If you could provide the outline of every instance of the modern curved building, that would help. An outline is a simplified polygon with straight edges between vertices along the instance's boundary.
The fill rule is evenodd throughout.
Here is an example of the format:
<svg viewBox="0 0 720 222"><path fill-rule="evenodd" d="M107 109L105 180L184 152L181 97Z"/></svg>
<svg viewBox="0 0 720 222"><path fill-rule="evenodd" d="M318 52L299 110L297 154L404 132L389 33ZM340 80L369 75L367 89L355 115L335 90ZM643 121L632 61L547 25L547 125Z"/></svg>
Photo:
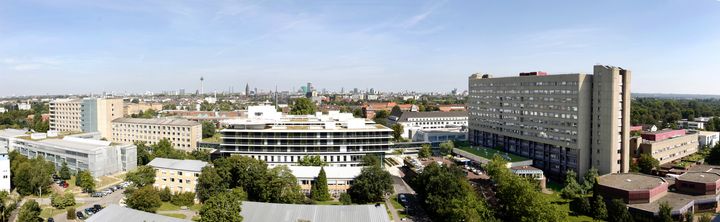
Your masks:
<svg viewBox="0 0 720 222"><path fill-rule="evenodd" d="M250 106L248 110L248 118L223 121L226 128L220 131L222 135L219 153L224 156L229 155L240 155L247 156L267 162L269 166L284 165L295 165L302 158L312 155L318 155L331 166L343 167L358 166L364 155L373 154L383 156L390 148L392 130L374 122L360 118L355 118L349 113L341 113L337 111L331 111L327 114L318 113L314 115L286 115L279 112L272 106Z"/></svg>

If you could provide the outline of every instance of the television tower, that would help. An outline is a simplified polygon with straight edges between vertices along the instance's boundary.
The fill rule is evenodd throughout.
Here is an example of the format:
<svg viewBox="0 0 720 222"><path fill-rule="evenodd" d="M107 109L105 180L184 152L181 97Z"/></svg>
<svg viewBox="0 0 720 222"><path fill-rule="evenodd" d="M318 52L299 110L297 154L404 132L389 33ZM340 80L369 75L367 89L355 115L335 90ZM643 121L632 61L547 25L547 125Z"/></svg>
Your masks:
<svg viewBox="0 0 720 222"><path fill-rule="evenodd" d="M201 80L200 95L204 95L204 87L203 85L204 79L201 75L200 82Z"/></svg>

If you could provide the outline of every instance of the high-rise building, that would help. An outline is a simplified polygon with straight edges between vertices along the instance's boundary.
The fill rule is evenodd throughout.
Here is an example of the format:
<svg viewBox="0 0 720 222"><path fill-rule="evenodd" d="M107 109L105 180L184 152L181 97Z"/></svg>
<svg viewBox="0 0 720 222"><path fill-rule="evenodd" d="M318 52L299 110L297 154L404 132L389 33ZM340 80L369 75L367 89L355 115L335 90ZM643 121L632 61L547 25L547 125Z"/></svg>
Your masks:
<svg viewBox="0 0 720 222"><path fill-rule="evenodd" d="M248 96L250 95L250 89L249 84L246 84L245 91L245 95Z"/></svg>
<svg viewBox="0 0 720 222"><path fill-rule="evenodd" d="M122 99L89 98L82 99L81 110L81 126L82 132L99 132L102 138L111 139L112 129L111 121L124 117L124 105Z"/></svg>
<svg viewBox="0 0 720 222"><path fill-rule="evenodd" d="M567 170L573 170L583 176L591 167L595 167L601 174L629 172L629 148L630 88L631 71L616 67L595 65L593 74L567 74L549 75L543 72L520 73L518 77L504 77L494 78L488 74L475 74L469 77L469 141L475 145L500 149L533 159L535 166L547 172L548 176L562 177Z"/></svg>
<svg viewBox="0 0 720 222"><path fill-rule="evenodd" d="M228 127L220 131L222 140L218 153L222 155L238 155L247 156L267 162L270 166L283 165L297 165L298 161L309 156L317 155L330 166L346 167L353 166L359 166L363 157L368 154L383 155L389 151L392 130L374 122L360 118L354 118L351 113L341 113L337 111L331 111L327 114L318 113L314 115L285 115L272 106L249 106L246 119L239 119L227 120L222 123Z"/></svg>
<svg viewBox="0 0 720 222"><path fill-rule="evenodd" d="M50 116L49 123L50 130L60 131L65 132L81 132L81 108L82 100L78 99L58 99L50 102L49 107Z"/></svg>

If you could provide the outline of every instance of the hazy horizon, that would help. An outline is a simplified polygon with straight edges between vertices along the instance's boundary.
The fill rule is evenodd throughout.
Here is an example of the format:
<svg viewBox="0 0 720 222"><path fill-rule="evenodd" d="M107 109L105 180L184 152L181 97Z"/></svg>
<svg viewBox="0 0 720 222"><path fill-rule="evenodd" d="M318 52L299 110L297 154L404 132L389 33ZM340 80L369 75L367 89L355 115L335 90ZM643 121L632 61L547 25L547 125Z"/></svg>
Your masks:
<svg viewBox="0 0 720 222"><path fill-rule="evenodd" d="M209 2L151 1L131 2L62 0L48 1L3 1L0 9L0 96L159 91L184 89L187 94L199 89L199 77L205 77L205 92L225 91L232 86L235 92L244 91L245 84L263 90L294 90L311 81L317 89L374 89L382 91L432 91L467 90L467 76L477 72L503 76L514 75L520 72L541 70L551 73L591 73L593 64L602 64L622 67L633 71L632 88L633 93L661 93L719 95L720 65L720 0L679 1L603 1L599 2L551 1L353 1L213 1Z"/></svg>

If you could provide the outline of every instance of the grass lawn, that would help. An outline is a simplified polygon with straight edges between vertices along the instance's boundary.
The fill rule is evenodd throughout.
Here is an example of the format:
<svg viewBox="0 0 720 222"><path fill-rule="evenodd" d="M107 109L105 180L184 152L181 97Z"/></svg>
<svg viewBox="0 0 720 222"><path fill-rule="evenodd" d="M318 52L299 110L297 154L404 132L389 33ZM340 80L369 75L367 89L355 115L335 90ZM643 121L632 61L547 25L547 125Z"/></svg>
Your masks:
<svg viewBox="0 0 720 222"><path fill-rule="evenodd" d="M159 211L171 211L180 210L180 207L172 204L168 202L163 202L161 206L156 210Z"/></svg>
<svg viewBox="0 0 720 222"><path fill-rule="evenodd" d="M51 206L46 205L42 205L44 206L41 206L42 211L41 212L40 217L44 218L48 218L54 215L61 214L61 213L66 214L67 210L67 208L63 209L57 209ZM77 203L75 204L77 205L73 206L76 210L76 211L80 211L83 209L79 209L80 207L84 205L84 203Z"/></svg>
<svg viewBox="0 0 720 222"><path fill-rule="evenodd" d="M203 142L213 143L217 143L221 142L221 135L218 131L218 133L216 133L211 137L207 138L203 138L202 141Z"/></svg>
<svg viewBox="0 0 720 222"><path fill-rule="evenodd" d="M523 157L510 153L495 149L482 147L477 147L463 146L461 147L457 147L457 148L471 153L487 159L490 160L494 157L495 153L503 157L508 157L510 162L514 162L530 160L527 158Z"/></svg>
<svg viewBox="0 0 720 222"><path fill-rule="evenodd" d="M100 181L96 183L95 189L98 190L104 187L113 184L122 182L120 181L122 180L113 177L107 176L102 176L101 178L100 176Z"/></svg>
<svg viewBox="0 0 720 222"><path fill-rule="evenodd" d="M397 195L393 195L393 196L390 200L391 203L398 212L398 214L402 220L402 218L407 218L408 216L406 213L404 206L397 200Z"/></svg>
<svg viewBox="0 0 720 222"><path fill-rule="evenodd" d="M186 216L184 214L170 213L160 213L160 215L161 215L177 218L182 219L186 219Z"/></svg>
<svg viewBox="0 0 720 222"><path fill-rule="evenodd" d="M189 207L190 210L197 212L199 212L202 207L202 204L194 204L194 205Z"/></svg>
<svg viewBox="0 0 720 222"><path fill-rule="evenodd" d="M552 190L554 194L548 194L542 193L541 195L545 196L551 203L556 205L564 212L568 215L567 219L572 222L593 221L593 218L588 216L582 215L578 215L576 216L572 215L569 206L569 200L566 200L560 197L560 190L562 189L562 185L554 182L548 181L546 185L547 189Z"/></svg>

